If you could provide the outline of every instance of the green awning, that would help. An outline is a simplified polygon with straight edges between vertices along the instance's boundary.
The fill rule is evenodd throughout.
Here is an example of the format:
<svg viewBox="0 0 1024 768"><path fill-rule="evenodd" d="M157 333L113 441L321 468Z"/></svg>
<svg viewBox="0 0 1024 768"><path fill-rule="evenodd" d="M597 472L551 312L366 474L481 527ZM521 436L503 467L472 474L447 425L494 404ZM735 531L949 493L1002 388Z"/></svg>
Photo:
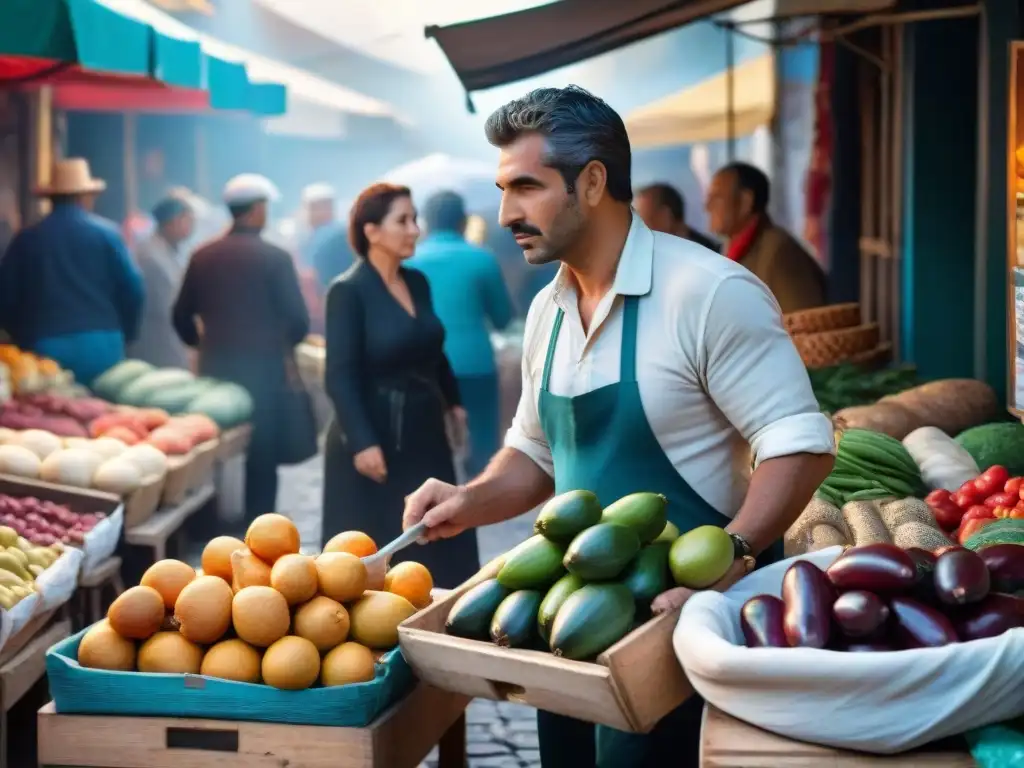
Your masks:
<svg viewBox="0 0 1024 768"><path fill-rule="evenodd" d="M0 54L20 56L77 64L86 69L119 74L149 76L150 60L152 29L147 25L118 13L93 0L4 0L0 5Z"/></svg>

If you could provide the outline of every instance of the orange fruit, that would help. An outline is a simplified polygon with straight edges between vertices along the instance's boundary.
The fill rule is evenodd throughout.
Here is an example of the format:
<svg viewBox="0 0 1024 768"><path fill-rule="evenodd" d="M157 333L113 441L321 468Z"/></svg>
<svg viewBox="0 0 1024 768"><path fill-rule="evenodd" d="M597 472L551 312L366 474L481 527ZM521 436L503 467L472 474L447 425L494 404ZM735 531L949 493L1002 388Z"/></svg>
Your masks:
<svg viewBox="0 0 1024 768"><path fill-rule="evenodd" d="M385 577L384 590L391 593L404 597L418 609L426 607L431 601L430 593L433 587L432 577L428 569L420 563L411 561L406 561L397 564L390 569Z"/></svg>
<svg viewBox="0 0 1024 768"><path fill-rule="evenodd" d="M366 534L360 531L345 531L334 536L324 547L324 552L346 552L361 558L377 553L378 548L374 541Z"/></svg>

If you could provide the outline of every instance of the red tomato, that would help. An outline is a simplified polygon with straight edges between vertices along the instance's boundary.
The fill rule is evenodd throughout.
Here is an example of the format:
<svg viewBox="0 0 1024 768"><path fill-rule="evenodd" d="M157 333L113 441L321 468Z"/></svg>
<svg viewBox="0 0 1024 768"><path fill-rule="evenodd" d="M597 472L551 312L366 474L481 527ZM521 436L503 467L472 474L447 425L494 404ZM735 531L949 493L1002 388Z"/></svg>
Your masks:
<svg viewBox="0 0 1024 768"><path fill-rule="evenodd" d="M949 491L944 489L937 489L928 494L925 500L940 526L945 530L950 531L954 530L960 525L964 510L957 505L952 499Z"/></svg>
<svg viewBox="0 0 1024 768"><path fill-rule="evenodd" d="M994 517L993 510L987 506L981 505L974 505L965 512L962 521L962 525L970 520L983 519L990 519Z"/></svg>
<svg viewBox="0 0 1024 768"><path fill-rule="evenodd" d="M975 489L985 498L1001 490L1009 479L1009 472L1003 467L997 465L989 468L973 481Z"/></svg>
<svg viewBox="0 0 1024 768"><path fill-rule="evenodd" d="M959 493L962 497L970 499L971 505L976 501L980 501L990 494L982 493L976 484L982 478L980 477L967 481L961 485L957 492L953 493L955 497Z"/></svg>
<svg viewBox="0 0 1024 768"><path fill-rule="evenodd" d="M1005 483L1003 490L1006 493L1011 493L1015 495L1019 495L1021 490L1022 484L1024 484L1024 478L1020 477L1012 477Z"/></svg>
<svg viewBox="0 0 1024 768"><path fill-rule="evenodd" d="M1019 501L1019 494L999 492L989 496L984 502L984 506L991 508L999 506L1011 508L1016 506Z"/></svg>
<svg viewBox="0 0 1024 768"><path fill-rule="evenodd" d="M972 506L977 501L975 492L972 486L971 491L958 490L951 495L951 500L962 510L966 510Z"/></svg>

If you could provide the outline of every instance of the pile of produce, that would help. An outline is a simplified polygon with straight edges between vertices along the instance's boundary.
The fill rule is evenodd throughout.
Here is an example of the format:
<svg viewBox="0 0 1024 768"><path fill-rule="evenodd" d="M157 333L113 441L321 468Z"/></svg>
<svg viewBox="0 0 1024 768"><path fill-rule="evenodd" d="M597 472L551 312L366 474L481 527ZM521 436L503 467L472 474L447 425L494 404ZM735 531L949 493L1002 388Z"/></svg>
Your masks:
<svg viewBox="0 0 1024 768"><path fill-rule="evenodd" d="M109 412L113 408L110 404L95 398L74 398L50 394L21 395L0 406L0 428L15 430L40 429L64 437L87 437L89 423Z"/></svg>
<svg viewBox="0 0 1024 768"><path fill-rule="evenodd" d="M225 536L215 538L203 549L201 574L179 560L161 560L148 569L138 585L121 594L110 607L106 619L91 628L81 640L77 660L84 668L151 673L198 674L214 678L266 685L285 690L302 690L316 685L337 686L373 680L380 653L397 646L399 624L429 602L433 580L424 565L405 561L388 571L383 591L366 590L367 570L360 558L377 552L376 544L362 532L345 532L333 538L318 557L301 554L299 532L291 521L278 514L265 514L254 520L243 541Z"/></svg>
<svg viewBox="0 0 1024 768"><path fill-rule="evenodd" d="M807 370L816 397L822 410L830 414L847 408L872 404L884 397L896 394L915 386L918 382L915 366L903 366L871 371L852 363L844 363L834 366Z"/></svg>
<svg viewBox="0 0 1024 768"><path fill-rule="evenodd" d="M917 547L929 550L949 545L951 541L942 531L932 511L923 500L912 497L895 499L847 502L841 509L819 497L812 500L786 534L784 539L786 556L794 556L835 546L861 546L874 543L893 543L903 548Z"/></svg>
<svg viewBox="0 0 1024 768"><path fill-rule="evenodd" d="M445 623L448 634L470 639L493 642L504 647L550 650L554 655L577 660L592 659L616 643L648 615L651 600L674 585L705 589L721 579L735 560L732 540L722 528L703 526L682 535L666 518L666 497L651 493L639 493L624 497L603 510L594 494L587 491L570 491L548 501L535 522L535 535L505 555L498 577L481 582L461 596L452 607Z"/></svg>
<svg viewBox="0 0 1024 768"><path fill-rule="evenodd" d="M921 426L933 426L950 435L957 435L963 431L999 418L1002 408L994 390L983 382L970 379L950 379L931 382L896 394L884 397L874 404L844 408L833 415L837 423L845 426L882 432L900 440Z"/></svg>
<svg viewBox="0 0 1024 768"><path fill-rule="evenodd" d="M167 455L184 455L200 444L216 438L220 435L220 427L207 415L196 413L171 417L166 411L158 408L141 408L123 407L115 411L101 416L89 424L89 433L94 438L115 438L129 446L141 443L152 445Z"/></svg>
<svg viewBox="0 0 1024 768"><path fill-rule="evenodd" d="M1024 518L1024 477L1018 475L1011 478L1009 470L1001 466L992 466L975 478L964 482L954 493L944 489L933 490L925 499L940 526L951 533L958 542L962 544L994 520L1007 518Z"/></svg>
<svg viewBox="0 0 1024 768"><path fill-rule="evenodd" d="M0 365L8 369L14 394L37 392L73 381L73 376L68 372L61 369L55 361L26 352L11 344L0 344Z"/></svg>
<svg viewBox="0 0 1024 768"><path fill-rule="evenodd" d="M924 488L917 464L900 441L880 432L863 429L848 428L837 435L837 451L833 471L819 488L817 494L837 507L851 501L871 500L889 497L903 498L920 494Z"/></svg>
<svg viewBox="0 0 1024 768"><path fill-rule="evenodd" d="M87 534L106 516L101 510L93 513L78 514L65 505L32 497L15 497L0 493L0 545L7 541L22 537L33 545L44 547L65 544L81 547Z"/></svg>
<svg viewBox="0 0 1024 768"><path fill-rule="evenodd" d="M89 488L119 495L128 495L143 485L160 478L167 472L167 455L151 441L130 446L116 437L106 436L95 439L83 438L61 438L48 432L37 430L15 432L7 431L0 432L0 473L28 479L39 479L56 484L82 488Z"/></svg>
<svg viewBox="0 0 1024 768"><path fill-rule="evenodd" d="M0 525L0 609L9 610L22 600L35 592L35 579L56 562L63 550L59 541L42 547L23 537L14 529ZM0 505L9 498L0 496Z"/></svg>
<svg viewBox="0 0 1024 768"><path fill-rule="evenodd" d="M740 623L748 647L799 647L858 652L891 651L941 646L996 636L1016 627L1024 627L1024 599L1013 594L1024 588L1024 547L1012 544L985 547L976 552L954 545L932 552L921 549L904 550L892 544L875 544L847 549L825 572L807 561L798 561L789 567L783 579L782 598L763 594L749 599L740 610Z"/></svg>
<svg viewBox="0 0 1024 768"><path fill-rule="evenodd" d="M137 360L128 360L114 366L95 380L92 386L95 393L104 399L118 404L159 409L171 414L193 413L207 415L223 430L251 420L253 403L248 392L240 386L207 378L196 378L189 370L170 368L156 369L147 363Z"/></svg>

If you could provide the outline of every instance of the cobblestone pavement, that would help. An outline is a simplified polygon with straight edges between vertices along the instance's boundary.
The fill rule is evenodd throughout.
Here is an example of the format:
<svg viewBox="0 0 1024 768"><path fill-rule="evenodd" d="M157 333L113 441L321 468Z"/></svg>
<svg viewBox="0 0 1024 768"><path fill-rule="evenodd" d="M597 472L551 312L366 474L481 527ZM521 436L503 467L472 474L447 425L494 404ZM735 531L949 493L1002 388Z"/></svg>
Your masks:
<svg viewBox="0 0 1024 768"><path fill-rule="evenodd" d="M467 711L467 748L469 768L526 768L540 765L535 716L533 708L504 702L473 700ZM279 510L290 515L299 527L304 547L316 548L320 542L322 470L322 460L318 457L305 464L280 470ZM526 515L513 520L480 529L478 535L481 561L486 562L527 538L532 532L533 515ZM436 767L436 749L424 764L430 768Z"/></svg>

